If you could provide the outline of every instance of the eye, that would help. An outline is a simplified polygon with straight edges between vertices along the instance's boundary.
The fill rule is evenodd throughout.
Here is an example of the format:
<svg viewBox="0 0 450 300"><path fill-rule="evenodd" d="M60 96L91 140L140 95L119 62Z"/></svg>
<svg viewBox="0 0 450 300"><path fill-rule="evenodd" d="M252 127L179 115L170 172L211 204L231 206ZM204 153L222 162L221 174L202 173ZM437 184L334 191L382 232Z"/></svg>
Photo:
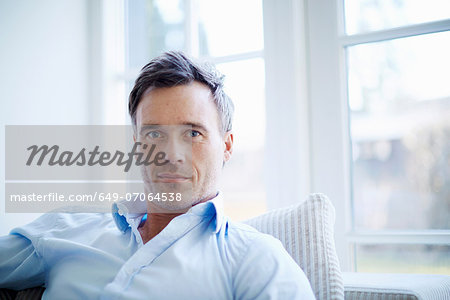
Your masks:
<svg viewBox="0 0 450 300"><path fill-rule="evenodd" d="M190 137L196 137L201 135L201 134L200 132L195 130L191 130L190 133Z"/></svg>
<svg viewBox="0 0 450 300"><path fill-rule="evenodd" d="M151 131L147 133L146 136L153 139L160 138L161 136L160 132L156 131Z"/></svg>

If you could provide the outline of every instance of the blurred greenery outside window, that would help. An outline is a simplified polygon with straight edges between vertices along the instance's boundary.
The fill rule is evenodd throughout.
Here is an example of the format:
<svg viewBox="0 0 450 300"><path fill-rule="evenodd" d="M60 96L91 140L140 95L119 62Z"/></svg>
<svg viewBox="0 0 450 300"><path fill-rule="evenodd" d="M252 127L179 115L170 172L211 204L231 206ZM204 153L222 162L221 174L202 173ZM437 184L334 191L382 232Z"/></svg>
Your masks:
<svg viewBox="0 0 450 300"><path fill-rule="evenodd" d="M359 41L345 47L347 74L347 90L350 113L350 130L353 160L352 171L352 198L353 232L374 234L374 243L361 243L357 241L353 244L354 262L358 271L367 272L406 272L450 274L450 171L450 55L450 31L446 30L421 34L422 24L438 27L449 20L450 5L448 1L435 0L426 2L413 0L386 1L382 0L345 0L345 32L347 36L357 36ZM383 244L375 240L378 233L386 235L398 234L400 240L405 240L404 245L391 242ZM422 244L417 242L428 234L443 237L434 241L430 239ZM368 42L374 33L387 37ZM395 29L409 27L404 33ZM389 38L393 34L397 34L396 38ZM419 240L414 240L415 234Z"/></svg>

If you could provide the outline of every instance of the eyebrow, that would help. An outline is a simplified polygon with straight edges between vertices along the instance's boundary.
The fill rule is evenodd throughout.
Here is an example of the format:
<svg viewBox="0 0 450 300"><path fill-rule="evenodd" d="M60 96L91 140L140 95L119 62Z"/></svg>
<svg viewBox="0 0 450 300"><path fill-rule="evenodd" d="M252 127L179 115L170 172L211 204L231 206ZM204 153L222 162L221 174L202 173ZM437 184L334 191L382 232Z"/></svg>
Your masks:
<svg viewBox="0 0 450 300"><path fill-rule="evenodd" d="M177 125L181 125L190 126L194 129L198 129L208 132L207 128L201 124L200 123L192 122L183 122ZM143 124L140 130L140 135L142 135L145 130L153 129L155 128L159 128L162 126L178 126L176 125L170 125L152 124Z"/></svg>
<svg viewBox="0 0 450 300"><path fill-rule="evenodd" d="M200 129L206 132L208 132L207 128L201 124L200 123L190 122L184 122L180 124L190 126L195 129Z"/></svg>

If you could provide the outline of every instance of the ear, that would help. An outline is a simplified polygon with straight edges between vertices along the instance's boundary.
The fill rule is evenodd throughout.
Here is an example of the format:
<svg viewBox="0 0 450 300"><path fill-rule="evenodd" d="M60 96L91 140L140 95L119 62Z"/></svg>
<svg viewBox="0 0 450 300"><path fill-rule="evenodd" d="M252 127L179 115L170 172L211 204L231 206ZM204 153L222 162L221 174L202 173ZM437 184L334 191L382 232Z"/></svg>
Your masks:
<svg viewBox="0 0 450 300"><path fill-rule="evenodd" d="M229 131L225 133L224 138L224 143L225 147L224 152L224 163L228 161L231 157L233 150L233 143L234 139L233 134L231 131Z"/></svg>

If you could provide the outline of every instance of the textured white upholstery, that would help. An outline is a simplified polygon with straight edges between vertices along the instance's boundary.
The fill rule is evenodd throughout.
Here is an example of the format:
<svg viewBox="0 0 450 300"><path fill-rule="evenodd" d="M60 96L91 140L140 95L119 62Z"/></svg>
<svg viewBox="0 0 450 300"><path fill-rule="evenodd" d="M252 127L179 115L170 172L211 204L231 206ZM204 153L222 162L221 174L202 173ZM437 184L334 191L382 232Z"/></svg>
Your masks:
<svg viewBox="0 0 450 300"><path fill-rule="evenodd" d="M354 300L366 300L370 299L387 300L395 299L410 300L441 300L450 299L450 276L442 275L414 274L380 274L358 273L343 273L345 292L345 299Z"/></svg>
<svg viewBox="0 0 450 300"><path fill-rule="evenodd" d="M304 271L310 282L313 290L317 299L344 299L344 292L342 279L342 275L340 269L333 236L335 216L334 208L326 196L322 194L312 194L307 197L306 201L292 206L271 211L267 213L249 220L245 222L261 232L269 234L277 238L281 241L288 252Z"/></svg>

